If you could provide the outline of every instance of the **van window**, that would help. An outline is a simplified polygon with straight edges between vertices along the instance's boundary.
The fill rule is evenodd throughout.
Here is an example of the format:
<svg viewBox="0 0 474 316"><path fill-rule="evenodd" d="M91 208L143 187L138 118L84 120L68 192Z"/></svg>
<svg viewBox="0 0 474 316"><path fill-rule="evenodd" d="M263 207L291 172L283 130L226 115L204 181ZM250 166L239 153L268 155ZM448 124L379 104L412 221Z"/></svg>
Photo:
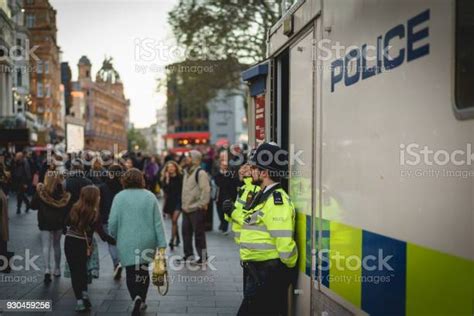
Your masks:
<svg viewBox="0 0 474 316"><path fill-rule="evenodd" d="M458 110L474 109L474 40L474 1L470 0L457 0L456 5L456 89L456 106Z"/></svg>

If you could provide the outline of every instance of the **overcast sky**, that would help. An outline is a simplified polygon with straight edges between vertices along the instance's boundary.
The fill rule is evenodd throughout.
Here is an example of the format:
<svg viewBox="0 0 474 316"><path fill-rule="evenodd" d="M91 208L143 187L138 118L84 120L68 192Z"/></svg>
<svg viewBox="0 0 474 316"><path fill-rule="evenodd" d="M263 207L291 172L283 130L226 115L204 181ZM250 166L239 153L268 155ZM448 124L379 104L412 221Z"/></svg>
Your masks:
<svg viewBox="0 0 474 316"><path fill-rule="evenodd" d="M180 54L176 57L165 55L159 50L156 55L148 48L143 49L143 42L148 47L159 46L161 50L166 51L173 47L174 39L167 21L167 14L178 2L178 0L49 0L57 11L58 43L62 51L62 61L68 61L73 73L73 80L77 80L77 65L79 58L83 55L87 55L93 65L92 72L94 78L106 55L114 58L114 65L121 77L124 84L126 97L131 100L130 117L136 127L145 127L155 122L156 109L164 105L166 101L166 95L164 91L156 92L156 78L164 76L163 66L178 60Z"/></svg>

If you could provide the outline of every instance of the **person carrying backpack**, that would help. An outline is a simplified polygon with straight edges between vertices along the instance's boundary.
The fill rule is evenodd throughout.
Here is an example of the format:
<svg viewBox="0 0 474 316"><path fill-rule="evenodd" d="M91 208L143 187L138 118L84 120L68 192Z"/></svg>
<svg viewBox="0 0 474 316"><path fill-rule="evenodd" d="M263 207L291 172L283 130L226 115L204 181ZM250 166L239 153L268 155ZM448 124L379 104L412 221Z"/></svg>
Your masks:
<svg viewBox="0 0 474 316"><path fill-rule="evenodd" d="M186 261L193 256L193 250L192 241L194 236L196 252L199 258L193 262L199 264L204 264L207 260L207 248L205 232L205 220L210 201L210 183L208 174L200 166L202 159L202 154L196 150L191 150L185 159L185 170L183 179L182 202L182 210L183 216L182 229L184 253L182 261Z"/></svg>

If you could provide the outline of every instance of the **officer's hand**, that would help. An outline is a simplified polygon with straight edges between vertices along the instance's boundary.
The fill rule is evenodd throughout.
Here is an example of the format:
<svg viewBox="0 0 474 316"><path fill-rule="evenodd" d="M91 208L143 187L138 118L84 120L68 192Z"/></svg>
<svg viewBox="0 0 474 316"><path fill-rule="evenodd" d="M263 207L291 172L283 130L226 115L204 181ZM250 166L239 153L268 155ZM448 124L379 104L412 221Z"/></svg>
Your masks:
<svg viewBox="0 0 474 316"><path fill-rule="evenodd" d="M228 199L223 202L223 209L224 213L228 215L229 216L231 215L235 207L234 208L234 203L230 200Z"/></svg>

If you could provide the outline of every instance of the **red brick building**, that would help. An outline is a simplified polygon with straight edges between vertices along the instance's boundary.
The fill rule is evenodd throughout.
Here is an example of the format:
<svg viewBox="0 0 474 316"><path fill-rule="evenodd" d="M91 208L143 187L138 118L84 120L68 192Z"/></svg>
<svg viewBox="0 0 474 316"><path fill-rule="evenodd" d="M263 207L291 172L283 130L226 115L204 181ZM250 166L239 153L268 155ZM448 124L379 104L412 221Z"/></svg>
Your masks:
<svg viewBox="0 0 474 316"><path fill-rule="evenodd" d="M123 85L118 72L113 68L112 59L105 59L101 68L97 73L95 82L92 80L91 73L92 65L87 57L83 56L78 63L79 71L79 75L78 82L86 98L86 119L85 142L85 148L91 150L109 150L113 151L116 147L117 151L127 150L127 134L129 106L129 100L125 98Z"/></svg>
<svg viewBox="0 0 474 316"><path fill-rule="evenodd" d="M30 76L30 87L32 98L30 111L38 116L38 121L48 127L52 127L58 136L64 136L63 117L64 113L61 107L61 93L60 86L61 82L60 73L60 48L57 43L56 11L50 4L48 0L25 0L24 4L26 25L30 33L30 47L37 47L34 51L34 56L30 56L30 66L33 70Z"/></svg>

